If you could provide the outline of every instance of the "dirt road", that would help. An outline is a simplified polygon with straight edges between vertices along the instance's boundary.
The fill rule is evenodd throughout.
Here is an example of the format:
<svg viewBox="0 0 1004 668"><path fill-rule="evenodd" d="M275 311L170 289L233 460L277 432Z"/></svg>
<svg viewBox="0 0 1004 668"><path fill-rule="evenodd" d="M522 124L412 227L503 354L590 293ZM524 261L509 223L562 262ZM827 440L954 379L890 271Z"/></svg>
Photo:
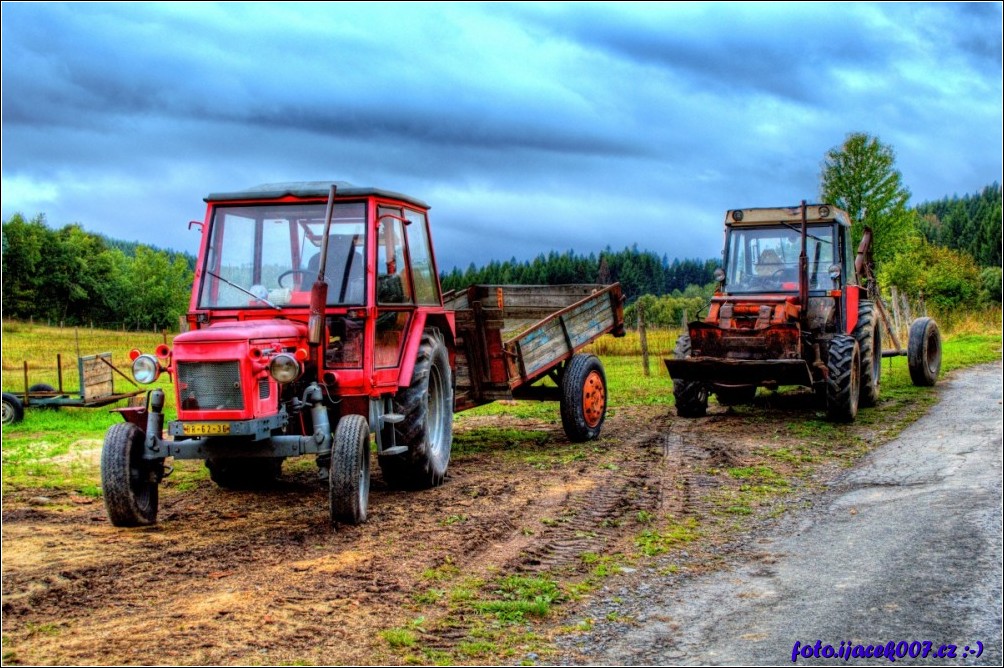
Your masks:
<svg viewBox="0 0 1004 668"><path fill-rule="evenodd" d="M834 473L886 439L917 411L917 404L891 399L852 426L831 426L811 410L811 394L760 396L756 406L731 410L713 405L707 418L682 421L665 405L617 407L609 414L601 441L576 446L565 439L559 421L522 418L517 407L505 416L458 416L455 454L445 486L420 492L391 492L375 473L367 524L331 531L327 521L326 492L310 460L286 462L282 484L273 489L251 492L223 491L212 484L200 463L182 461L161 489L161 522L153 527L126 531L109 526L100 499L29 488L3 496L3 648L5 664L351 664L553 662L556 638L587 639L619 614L605 593L650 571L669 583L722 569L744 544L744 526L805 507ZM101 443L80 441L71 455L93 463Z"/></svg>
<svg viewBox="0 0 1004 668"><path fill-rule="evenodd" d="M575 640L573 662L639 665L776 665L793 661L808 664L891 663L888 659L854 655L850 662L838 658L842 647L894 644L896 664L931 665L958 664L1001 665L1002 391L1000 363L959 372L941 386L939 404L895 439L837 478L811 510L793 516L763 532L729 569L671 584L657 576L616 593L618 615L632 622L605 624ZM611 608L611 596L599 602L593 615L600 618ZM834 652L830 661L819 658L829 644Z"/></svg>

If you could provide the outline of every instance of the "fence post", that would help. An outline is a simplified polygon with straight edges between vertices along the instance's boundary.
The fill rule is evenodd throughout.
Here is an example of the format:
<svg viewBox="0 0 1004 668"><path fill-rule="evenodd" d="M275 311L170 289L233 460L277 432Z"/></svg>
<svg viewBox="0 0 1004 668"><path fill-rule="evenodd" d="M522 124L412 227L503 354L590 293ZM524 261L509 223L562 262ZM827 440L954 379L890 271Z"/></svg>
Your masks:
<svg viewBox="0 0 1004 668"><path fill-rule="evenodd" d="M642 354L643 373L646 377L650 376L650 369L648 349L646 327L644 317L644 305L640 300L637 305L639 338Z"/></svg>
<svg viewBox="0 0 1004 668"><path fill-rule="evenodd" d="M904 323L904 328L908 331L913 319L911 308L909 301L905 293L901 297L903 307Z"/></svg>
<svg viewBox="0 0 1004 668"><path fill-rule="evenodd" d="M900 313L899 295L896 286L890 286L891 301L891 314L895 330L898 337L902 336L901 318Z"/></svg>

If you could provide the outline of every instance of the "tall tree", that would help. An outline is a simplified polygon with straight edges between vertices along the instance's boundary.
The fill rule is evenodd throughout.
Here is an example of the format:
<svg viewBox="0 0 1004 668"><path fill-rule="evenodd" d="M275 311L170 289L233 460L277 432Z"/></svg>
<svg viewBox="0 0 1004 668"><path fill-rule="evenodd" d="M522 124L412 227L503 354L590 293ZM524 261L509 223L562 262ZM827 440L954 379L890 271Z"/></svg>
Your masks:
<svg viewBox="0 0 1004 668"><path fill-rule="evenodd" d="M848 212L852 219L852 228L855 245L859 242L864 225L873 229L872 253L878 262L890 259L904 248L915 229L914 212L907 207L911 192L903 185L900 172L896 168L893 148L864 133L853 133L848 135L843 144L828 151L823 162L820 190L821 201L838 206Z"/></svg>

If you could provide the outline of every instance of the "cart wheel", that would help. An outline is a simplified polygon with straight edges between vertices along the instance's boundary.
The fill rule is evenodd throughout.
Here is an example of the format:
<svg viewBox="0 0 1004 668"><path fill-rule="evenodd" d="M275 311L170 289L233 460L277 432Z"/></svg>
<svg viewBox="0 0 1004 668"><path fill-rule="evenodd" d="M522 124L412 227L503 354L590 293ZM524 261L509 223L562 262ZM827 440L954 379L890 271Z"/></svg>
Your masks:
<svg viewBox="0 0 1004 668"><path fill-rule="evenodd" d="M346 415L339 420L334 436L329 473L329 506L332 525L337 522L354 525L366 522L370 476L370 434L368 422L362 415Z"/></svg>
<svg viewBox="0 0 1004 668"><path fill-rule="evenodd" d="M50 385L43 383L38 383L30 386L29 389L29 393L55 393L55 388ZM59 406L56 404L39 404L38 407L45 410L58 410Z"/></svg>
<svg viewBox="0 0 1004 668"><path fill-rule="evenodd" d="M2 393L2 425L16 424L22 421L24 414L24 409L22 403L18 397L9 393Z"/></svg>
<svg viewBox="0 0 1004 668"><path fill-rule="evenodd" d="M106 510L112 524L122 528L155 524L158 510L159 484L163 470L163 460L153 461L143 459L144 433L132 423L119 423L112 426L106 434L101 457L101 479Z"/></svg>
<svg viewBox="0 0 1004 668"><path fill-rule="evenodd" d="M605 418L607 403L607 392L604 368L599 359L592 354L575 354L569 361L562 375L560 409L564 431L571 442L583 442L595 439L599 436Z"/></svg>
<svg viewBox="0 0 1004 668"><path fill-rule="evenodd" d="M908 365L912 382L917 386L932 386L936 383L940 370L942 353L940 333L937 324L932 318L923 317L915 320L911 325L909 333L908 352Z"/></svg>

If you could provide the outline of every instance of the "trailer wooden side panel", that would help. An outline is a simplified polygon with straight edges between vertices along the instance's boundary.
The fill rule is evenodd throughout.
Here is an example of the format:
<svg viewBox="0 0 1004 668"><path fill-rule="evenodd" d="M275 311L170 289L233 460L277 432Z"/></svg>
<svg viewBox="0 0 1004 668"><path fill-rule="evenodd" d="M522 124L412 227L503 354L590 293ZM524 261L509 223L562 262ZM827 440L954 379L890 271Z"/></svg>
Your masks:
<svg viewBox="0 0 1004 668"><path fill-rule="evenodd" d="M524 391L529 385L549 374L582 348L606 333L623 335L623 307L620 285L513 286L479 285L445 295L446 307L455 311L457 339L456 364L456 411L496 400L512 398L514 389Z"/></svg>

